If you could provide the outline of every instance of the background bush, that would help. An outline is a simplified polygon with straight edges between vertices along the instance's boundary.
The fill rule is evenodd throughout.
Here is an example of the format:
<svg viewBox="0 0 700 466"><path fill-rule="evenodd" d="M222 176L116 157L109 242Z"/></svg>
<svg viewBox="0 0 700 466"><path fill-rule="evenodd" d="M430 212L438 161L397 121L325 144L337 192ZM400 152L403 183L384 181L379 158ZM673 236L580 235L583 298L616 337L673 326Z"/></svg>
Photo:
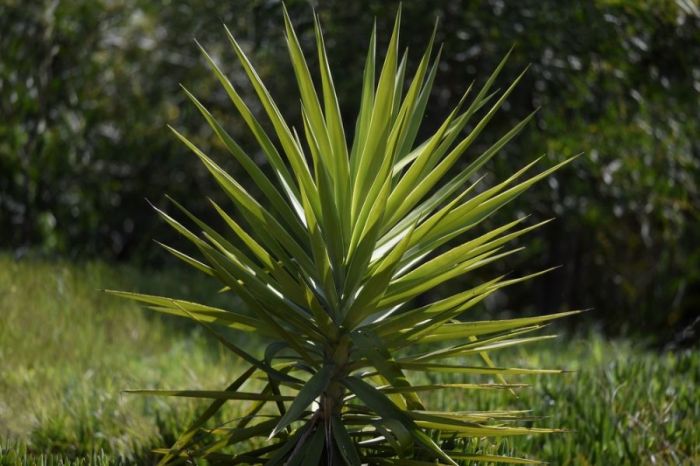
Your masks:
<svg viewBox="0 0 700 466"><path fill-rule="evenodd" d="M540 153L555 160L583 151L586 157L528 194L523 204L540 220L554 212L560 218L547 226L523 263L508 264L520 272L563 263L565 268L489 304L493 310L529 311L520 302L534 302L543 313L567 306L596 307L590 315L606 332L652 333L659 345L689 338L700 301L700 230L698 219L700 171L700 10L688 0L466 2L404 0L403 41L415 49L425 42L437 16L441 23L438 39L446 43L425 130L442 117L473 76L486 76L513 44L517 46L504 75L513 76L531 62L527 77L480 141L484 146L535 107L542 106L529 130L499 156L489 172L496 179ZM143 197L161 205L166 191L206 218L207 206L191 200L219 194L195 159L175 142L164 124L200 129L189 133L197 143L216 152L215 142L179 89L179 82L208 99L245 147L254 147L202 63L192 40L195 36L216 54L244 94L250 93L224 41L221 23L227 24L244 42L281 108L295 121L299 106L280 34L281 10L278 2L193 0L185 2L135 0L1 1L0 9L0 249L75 257L92 257L160 264L167 260L151 244L152 237L168 241L170 233L159 224ZM397 2L366 0L351 2L330 1L315 5L325 26L330 57L347 119L354 113L367 34L375 16L381 37L386 41ZM287 2L306 45L312 41L311 12L307 1Z"/></svg>

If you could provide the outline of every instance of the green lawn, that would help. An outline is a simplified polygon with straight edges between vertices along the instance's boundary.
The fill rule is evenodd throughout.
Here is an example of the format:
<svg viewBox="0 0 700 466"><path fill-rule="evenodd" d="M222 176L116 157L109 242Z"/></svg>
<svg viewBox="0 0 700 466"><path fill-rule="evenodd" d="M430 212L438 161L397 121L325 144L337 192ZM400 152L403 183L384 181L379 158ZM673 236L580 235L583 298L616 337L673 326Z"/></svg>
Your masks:
<svg viewBox="0 0 700 466"><path fill-rule="evenodd" d="M20 464L152 464L151 448L170 443L182 425L203 405L186 399L166 400L120 394L125 388L222 388L240 371L236 361L198 329L175 318L164 319L139 309L137 305L100 293L101 288L130 289L221 303L229 298L217 294L214 284L180 270L156 272L92 263L73 265L66 263L16 262L7 256L0 256L0 466ZM530 436L499 442L481 438L471 447L496 452L515 452L559 465L700 464L700 356L699 352L653 353L630 341L606 341L593 332L584 337L562 338L516 350L493 354L500 366L564 367L574 372L546 378L523 378L518 382L533 383L516 399L507 393L445 391L428 399L428 404L455 409L532 409L538 425L568 428L570 433L542 436ZM215 422L232 419L243 406L232 403Z"/></svg>

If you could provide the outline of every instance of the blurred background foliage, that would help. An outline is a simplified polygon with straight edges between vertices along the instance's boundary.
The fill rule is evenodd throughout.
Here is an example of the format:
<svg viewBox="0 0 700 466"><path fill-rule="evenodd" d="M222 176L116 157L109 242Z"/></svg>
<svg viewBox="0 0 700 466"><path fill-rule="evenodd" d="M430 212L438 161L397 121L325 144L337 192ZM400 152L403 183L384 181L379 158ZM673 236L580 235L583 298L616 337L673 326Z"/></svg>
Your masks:
<svg viewBox="0 0 700 466"><path fill-rule="evenodd" d="M469 154L474 155L534 108L541 107L532 125L489 166L487 182L501 178L543 153L553 162L582 151L586 156L512 205L513 213L533 215L533 219L558 217L527 242L531 245L521 261L509 264L518 274L562 263L563 267L526 287L487 302L488 312L552 311L564 307L594 307L587 320L608 333L644 335L659 346L693 341L700 313L700 10L694 0L597 0L562 2L555 0L423 1L405 0L401 39L410 50L408 71L414 68L436 17L441 21L437 39L446 43L424 130L447 113L470 81L484 79L510 48L516 46L503 76L511 78L531 63L527 77ZM214 109L247 149L256 147L202 61L193 39L197 38L219 60L255 110L255 101L225 39L222 23L242 40L283 111L295 122L299 106L281 28L281 7L278 1L152 0L0 0L0 248L14 251L16 256L39 255L79 258L93 257L158 266L171 263L151 240L167 241L174 236L159 223L145 199L164 207L166 192L207 218L206 197L220 197L200 163L173 139L165 124L181 128L224 161L223 153L180 89L181 82ZM381 44L386 39L398 1L361 0L313 2L325 29L330 58L348 128L354 120L367 41L375 16ZM287 1L302 41L311 46L313 35L309 1Z"/></svg>

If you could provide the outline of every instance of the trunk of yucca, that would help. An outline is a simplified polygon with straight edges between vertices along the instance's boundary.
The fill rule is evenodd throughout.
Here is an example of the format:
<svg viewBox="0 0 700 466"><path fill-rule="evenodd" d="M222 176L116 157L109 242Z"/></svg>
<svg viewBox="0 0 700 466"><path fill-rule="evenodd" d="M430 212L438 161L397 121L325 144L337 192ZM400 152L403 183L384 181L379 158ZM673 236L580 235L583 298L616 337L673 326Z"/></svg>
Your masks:
<svg viewBox="0 0 700 466"><path fill-rule="evenodd" d="M338 456L332 432L332 421L334 418L341 420L343 401L345 390L342 380L347 374L347 367L350 356L350 349L351 341L348 335L342 335L334 345L330 347L327 356L329 363L334 366L334 374L325 390L319 400L319 410L320 424L325 431L326 438L324 456L326 465L331 466L339 465L343 464L342 459Z"/></svg>
<svg viewBox="0 0 700 466"><path fill-rule="evenodd" d="M340 382L332 381L325 392L321 396L319 401L320 417L324 422L329 422L335 416L339 416L341 412L342 408L344 392L344 387Z"/></svg>
<svg viewBox="0 0 700 466"><path fill-rule="evenodd" d="M342 335L334 345L330 347L327 353L327 358L334 368L332 377L324 393L321 395L319 408L321 412L321 417L324 421L329 420L334 416L339 415L342 408L343 400L345 389L342 380L347 374L347 367L350 356L350 338L346 335Z"/></svg>
<svg viewBox="0 0 700 466"><path fill-rule="evenodd" d="M322 428L325 438L320 465L331 466L341 466L345 463L339 455L339 450L335 443L333 432L333 419L341 420L343 401L346 389L342 382L348 371L348 363L350 355L350 338L346 335L338 338L326 348L325 365L333 367L333 374L326 388L320 396L318 402L318 409L310 419L310 427L301 437L287 459L289 461L298 455L303 445L310 440L317 430Z"/></svg>
<svg viewBox="0 0 700 466"><path fill-rule="evenodd" d="M333 418L340 419L342 411L344 393L345 391L344 387L339 380L333 379L320 398L319 403L320 418L319 427L324 429L325 435L325 447L322 456L325 460L322 464L329 466L338 466L344 463L337 453L338 450L335 444L333 433Z"/></svg>

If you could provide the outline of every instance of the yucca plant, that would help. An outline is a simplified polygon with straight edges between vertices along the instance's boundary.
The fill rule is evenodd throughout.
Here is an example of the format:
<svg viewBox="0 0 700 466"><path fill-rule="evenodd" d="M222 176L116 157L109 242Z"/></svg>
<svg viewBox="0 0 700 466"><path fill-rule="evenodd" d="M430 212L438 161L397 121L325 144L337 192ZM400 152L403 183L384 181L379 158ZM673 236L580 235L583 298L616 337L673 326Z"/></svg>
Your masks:
<svg viewBox="0 0 700 466"><path fill-rule="evenodd" d="M415 299L440 285L519 251L505 248L508 242L542 225L525 226L522 217L479 235L473 232L484 219L572 159L527 176L539 158L493 187L481 187L473 175L528 124L530 114L466 166L457 163L521 80L521 75L503 92L491 92L494 83L505 62L505 57L478 92L469 86L460 102L430 137L415 145L441 54L433 55L434 32L411 81L405 86L406 56L399 60L400 9L379 75L375 81L375 31L371 36L365 67L360 106L351 144L348 144L319 22L315 19L319 87L315 84L287 12L284 17L288 49L301 97L301 131L290 127L237 41L226 28L227 36L275 132L269 135L239 93L203 48L201 52L258 143L269 167L260 167L191 93L184 91L262 194L258 200L191 141L175 129L174 134L194 152L228 196L236 213L211 202L227 229L218 231L173 201L196 228L189 228L162 210L156 209L165 221L194 245L201 259L164 245L171 253L194 268L217 279L246 305L246 311L222 309L178 299L124 292L113 293L142 302L158 312L189 318L202 325L249 367L221 391L183 390L136 390L146 394L206 398L214 400L169 449L162 449L162 465L199 457L232 464L429 465L470 461L536 462L526 459L475 453L454 447L471 438L526 435L553 431L522 426L523 411L441 412L423 402L424 394L440 390L512 390L522 385L506 383L505 377L526 374L553 374L560 370L495 367L488 352L549 337L528 335L550 321L577 312L495 321L463 321L462 315L497 291L540 274L510 279L500 276L425 305L415 305ZM252 401L243 418L214 429L206 425L228 400ZM268 342L261 358L220 333L220 327L256 334ZM468 383L414 384L407 372L463 374L477 379ZM262 384L260 392L241 391L248 381ZM450 362L474 355L481 364Z"/></svg>

